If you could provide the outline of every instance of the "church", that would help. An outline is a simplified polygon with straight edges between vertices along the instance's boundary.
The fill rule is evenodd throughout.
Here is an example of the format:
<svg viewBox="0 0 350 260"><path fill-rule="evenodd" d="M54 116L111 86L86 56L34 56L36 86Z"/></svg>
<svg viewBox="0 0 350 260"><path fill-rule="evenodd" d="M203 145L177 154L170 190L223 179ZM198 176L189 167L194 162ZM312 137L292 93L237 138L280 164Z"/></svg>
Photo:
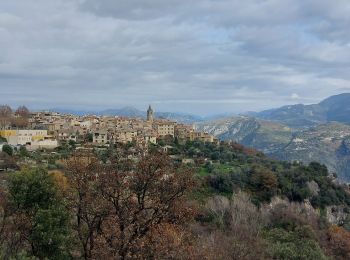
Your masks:
<svg viewBox="0 0 350 260"><path fill-rule="evenodd" d="M150 104L149 107L147 111L147 121L149 122L153 122L154 120L154 113L152 108Z"/></svg>

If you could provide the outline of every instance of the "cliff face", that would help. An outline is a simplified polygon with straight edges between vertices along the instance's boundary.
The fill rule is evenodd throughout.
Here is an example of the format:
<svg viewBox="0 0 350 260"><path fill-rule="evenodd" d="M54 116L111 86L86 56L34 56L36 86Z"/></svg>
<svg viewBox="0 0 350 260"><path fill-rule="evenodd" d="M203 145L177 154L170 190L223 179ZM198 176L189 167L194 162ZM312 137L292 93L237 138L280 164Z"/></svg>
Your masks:
<svg viewBox="0 0 350 260"><path fill-rule="evenodd" d="M349 214L344 206L337 206L333 205L335 206L330 206L326 207L326 217L328 222L332 224L341 225L343 225L347 218L348 218Z"/></svg>

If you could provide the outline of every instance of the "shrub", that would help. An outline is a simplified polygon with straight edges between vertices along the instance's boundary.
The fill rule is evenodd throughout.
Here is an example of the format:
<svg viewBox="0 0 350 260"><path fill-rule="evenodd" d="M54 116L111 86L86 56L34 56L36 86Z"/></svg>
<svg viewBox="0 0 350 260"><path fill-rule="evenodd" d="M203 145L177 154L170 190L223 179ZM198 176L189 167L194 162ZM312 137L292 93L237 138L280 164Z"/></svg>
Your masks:
<svg viewBox="0 0 350 260"><path fill-rule="evenodd" d="M2 151L4 152L11 156L13 155L13 148L9 145L5 144L4 146L3 144Z"/></svg>

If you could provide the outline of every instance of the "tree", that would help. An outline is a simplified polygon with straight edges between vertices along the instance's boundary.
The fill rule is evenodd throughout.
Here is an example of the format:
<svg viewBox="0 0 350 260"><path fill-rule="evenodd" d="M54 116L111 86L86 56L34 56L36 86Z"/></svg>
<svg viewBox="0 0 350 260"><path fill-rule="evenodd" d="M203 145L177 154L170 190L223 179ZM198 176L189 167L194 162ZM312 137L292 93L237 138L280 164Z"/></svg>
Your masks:
<svg viewBox="0 0 350 260"><path fill-rule="evenodd" d="M28 126L28 119L30 115L30 113L28 109L24 106L19 106L15 112L15 116L16 117L12 118L12 126L14 127L23 128L27 126Z"/></svg>
<svg viewBox="0 0 350 260"><path fill-rule="evenodd" d="M15 112L15 115L19 116L23 118L28 118L30 114L29 109L28 111L27 107L23 106L19 106Z"/></svg>
<svg viewBox="0 0 350 260"><path fill-rule="evenodd" d="M288 259L292 260L297 259L306 259L304 260L313 259L327 259L325 255L324 255L315 238L310 235L310 231L309 227L305 226L299 226L294 230L290 230L290 231L279 228L275 228L268 231L266 236L269 243L269 248L271 255L271 259Z"/></svg>
<svg viewBox="0 0 350 260"><path fill-rule="evenodd" d="M188 191L192 185L192 174L187 170L174 168L169 158L162 154L157 154L146 155L140 161L134 171L130 172L110 171L104 183L109 185L101 189L105 194L113 203L112 218L115 222L116 232L109 234L106 231L106 237L107 241L113 241L110 247L114 250L113 254L124 259L130 254L141 255L153 254L157 245L150 244L152 233L162 230L162 224L173 225L181 222L182 218L186 217L186 211L183 207L182 199L186 191ZM144 245L148 245L147 252L145 250Z"/></svg>
<svg viewBox="0 0 350 260"><path fill-rule="evenodd" d="M1 168L6 170L9 169L18 169L18 165L17 165L15 160L13 156L11 156L4 152L0 152L0 162L1 160L0 166Z"/></svg>
<svg viewBox="0 0 350 260"><path fill-rule="evenodd" d="M20 128L24 128L28 126L28 118L20 117L14 117L14 119L13 117L11 121L12 123L12 127Z"/></svg>
<svg viewBox="0 0 350 260"><path fill-rule="evenodd" d="M11 156L13 155L13 148L9 145L5 144L4 146L3 144L2 150L3 152Z"/></svg>
<svg viewBox="0 0 350 260"><path fill-rule="evenodd" d="M330 254L337 257L335 258L337 259L350 259L350 232L349 232L343 228L335 225L331 225L333 226L330 226L327 232L328 239L327 240L327 248Z"/></svg>
<svg viewBox="0 0 350 260"><path fill-rule="evenodd" d="M107 206L104 202L100 192L97 188L97 183L101 174L101 168L97 157L92 153L75 152L66 162L66 175L68 180L69 192L67 196L69 207L72 211L74 218L73 228L80 245L81 255L84 259L92 259L96 250L96 244L101 228L102 222L107 216L109 211Z"/></svg>
<svg viewBox="0 0 350 260"><path fill-rule="evenodd" d="M263 215L251 201L250 196L242 192L238 192L232 196L231 200L222 196L216 196L208 200L206 207L208 212L217 228L213 228L210 233L207 232L200 235L199 244L199 248L204 248L207 259L267 259L266 246L260 234L266 225L266 220Z"/></svg>
<svg viewBox="0 0 350 260"><path fill-rule="evenodd" d="M0 105L0 115L1 119L3 117L10 117L12 114L12 110L10 106L6 105Z"/></svg>
<svg viewBox="0 0 350 260"><path fill-rule="evenodd" d="M71 146L74 150L76 146L76 142L73 140L69 140L69 143L68 141L69 146Z"/></svg>
<svg viewBox="0 0 350 260"><path fill-rule="evenodd" d="M1 105L0 108L0 129L3 128L5 128L9 123L10 125L12 114L12 110L10 106L6 105Z"/></svg>
<svg viewBox="0 0 350 260"><path fill-rule="evenodd" d="M91 142L89 143L93 142L93 134L92 133L88 133L84 136L86 137L84 138L86 142Z"/></svg>
<svg viewBox="0 0 350 260"><path fill-rule="evenodd" d="M266 201L270 200L272 196L276 193L278 182L277 176L270 170L267 168L255 165L253 167L249 177L249 183L251 188L256 194L257 199L261 201Z"/></svg>
<svg viewBox="0 0 350 260"><path fill-rule="evenodd" d="M68 221L69 215L66 211L62 200L58 193L53 177L42 169L32 169L19 172L12 175L9 180L9 203L11 207L13 222L21 238L18 242L22 245L22 248L28 248L31 255L42 259L63 259L68 257L68 246L69 240Z"/></svg>
<svg viewBox="0 0 350 260"><path fill-rule="evenodd" d="M21 157L28 157L29 155L29 154L25 146L21 146L19 150L19 153Z"/></svg>
<svg viewBox="0 0 350 260"><path fill-rule="evenodd" d="M162 234L168 238L170 230L181 233L180 223L186 219L190 208L186 207L183 198L192 185L192 174L187 170L175 168L168 157L162 154L152 154L141 158L138 165L124 159L119 160L110 165L101 165L95 156L90 154L80 155L76 154L67 161L67 174L71 191L70 204L76 217L75 228L82 246L82 256L86 259L91 259L99 255L100 257L124 259L129 258L152 258L156 255L170 251L174 253L169 246L160 241L159 236Z"/></svg>

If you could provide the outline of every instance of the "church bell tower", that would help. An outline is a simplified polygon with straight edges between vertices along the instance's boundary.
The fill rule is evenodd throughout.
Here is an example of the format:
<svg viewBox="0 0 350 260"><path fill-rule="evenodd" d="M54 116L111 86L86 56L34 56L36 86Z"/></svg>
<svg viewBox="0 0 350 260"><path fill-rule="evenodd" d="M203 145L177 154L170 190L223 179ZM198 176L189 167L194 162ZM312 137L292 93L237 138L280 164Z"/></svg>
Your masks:
<svg viewBox="0 0 350 260"><path fill-rule="evenodd" d="M149 122L153 122L154 118L154 113L152 108L150 104L149 107L147 111L147 121Z"/></svg>

